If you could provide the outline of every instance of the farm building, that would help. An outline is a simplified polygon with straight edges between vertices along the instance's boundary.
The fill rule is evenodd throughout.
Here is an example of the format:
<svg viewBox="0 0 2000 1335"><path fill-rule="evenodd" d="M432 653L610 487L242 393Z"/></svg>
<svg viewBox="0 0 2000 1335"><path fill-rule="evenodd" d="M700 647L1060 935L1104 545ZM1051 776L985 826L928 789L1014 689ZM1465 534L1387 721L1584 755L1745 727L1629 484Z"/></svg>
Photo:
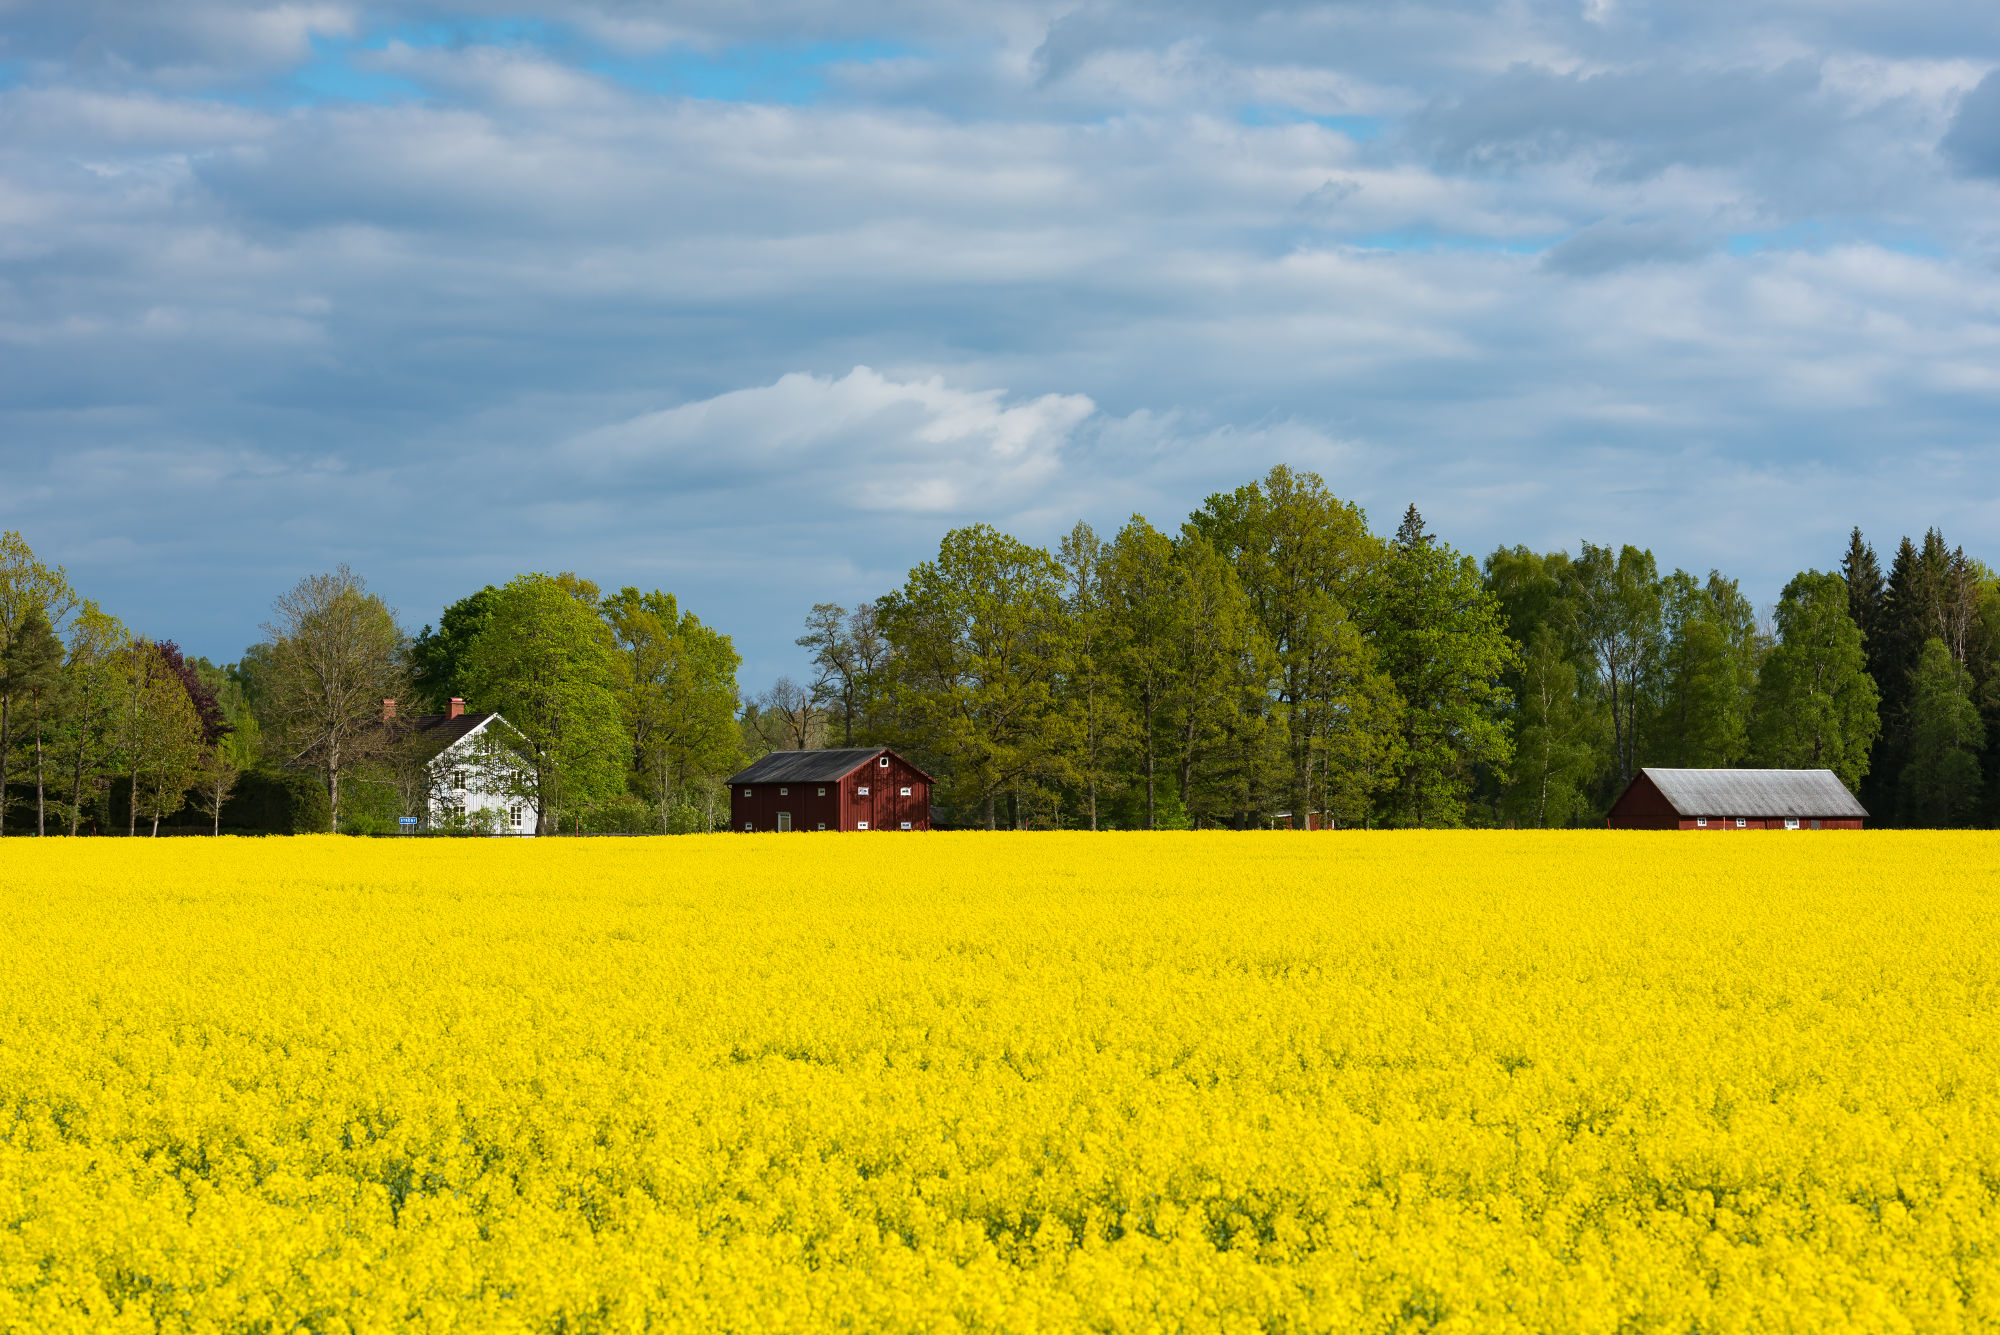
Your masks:
<svg viewBox="0 0 2000 1335"><path fill-rule="evenodd" d="M1611 808L1606 823L1611 828L1642 829L1861 829L1868 813L1834 774L1826 769L1790 770L1684 769L1642 768Z"/></svg>
<svg viewBox="0 0 2000 1335"><path fill-rule="evenodd" d="M436 830L468 822L491 833L531 836L537 832L535 808L517 791L522 788L514 750L519 737L497 712L466 712L464 699L453 697L445 713L398 717L395 699L382 701L382 721L391 744L406 749L407 757L421 766L425 828Z"/></svg>
<svg viewBox="0 0 2000 1335"><path fill-rule="evenodd" d="M771 753L729 779L732 828L742 831L810 831L929 830L931 777L892 751L880 747Z"/></svg>

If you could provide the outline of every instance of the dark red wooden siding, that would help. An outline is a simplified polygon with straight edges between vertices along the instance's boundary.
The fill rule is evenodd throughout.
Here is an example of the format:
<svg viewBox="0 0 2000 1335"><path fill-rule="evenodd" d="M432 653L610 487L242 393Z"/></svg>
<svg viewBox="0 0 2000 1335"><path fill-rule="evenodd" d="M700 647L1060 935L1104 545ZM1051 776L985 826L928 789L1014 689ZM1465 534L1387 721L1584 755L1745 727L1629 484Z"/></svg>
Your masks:
<svg viewBox="0 0 2000 1335"><path fill-rule="evenodd" d="M767 783L739 784L731 787L731 828L739 833L777 831L779 812L790 812L793 831L856 831L866 822L868 830L901 830L907 821L911 830L929 830L930 781L893 752L884 757L872 758L840 780L806 783ZM885 757L890 763L885 767L878 762Z"/></svg>

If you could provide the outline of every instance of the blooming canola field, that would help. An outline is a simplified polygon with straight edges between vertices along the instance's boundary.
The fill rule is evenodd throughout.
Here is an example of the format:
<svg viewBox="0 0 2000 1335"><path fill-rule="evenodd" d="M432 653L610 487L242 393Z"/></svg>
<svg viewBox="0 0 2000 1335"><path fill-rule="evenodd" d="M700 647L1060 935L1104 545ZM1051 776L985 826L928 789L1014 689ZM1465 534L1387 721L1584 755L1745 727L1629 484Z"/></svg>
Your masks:
<svg viewBox="0 0 2000 1335"><path fill-rule="evenodd" d="M1701 835L1591 832L726 836L649 840L9 840L0 850L0 1329L8 1332L771 1331L1953 1331L2000 1327L2000 836L1920 833Z"/></svg>

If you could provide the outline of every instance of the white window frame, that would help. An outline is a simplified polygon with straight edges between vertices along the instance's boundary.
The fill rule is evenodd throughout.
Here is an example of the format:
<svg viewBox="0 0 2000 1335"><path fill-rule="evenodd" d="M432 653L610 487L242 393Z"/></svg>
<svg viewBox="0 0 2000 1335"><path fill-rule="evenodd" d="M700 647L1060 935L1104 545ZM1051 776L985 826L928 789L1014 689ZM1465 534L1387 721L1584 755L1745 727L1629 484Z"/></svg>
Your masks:
<svg viewBox="0 0 2000 1335"><path fill-rule="evenodd" d="M749 788L745 788L742 795L746 798L751 798L753 795L753 790Z"/></svg>
<svg viewBox="0 0 2000 1335"><path fill-rule="evenodd" d="M788 787L780 787L779 792L779 796L783 797L789 795Z"/></svg>
<svg viewBox="0 0 2000 1335"><path fill-rule="evenodd" d="M1747 828L1747 820L1744 818L1735 818L1735 828L1742 829Z"/></svg>
<svg viewBox="0 0 2000 1335"><path fill-rule="evenodd" d="M1697 817L1695 822L1696 828L1706 829L1707 825L1707 817Z"/></svg>
<svg viewBox="0 0 2000 1335"><path fill-rule="evenodd" d="M856 823L857 830L867 830L869 827L869 822L863 820Z"/></svg>
<svg viewBox="0 0 2000 1335"><path fill-rule="evenodd" d="M905 797L912 796L912 788L905 786L900 788L900 795Z"/></svg>
<svg viewBox="0 0 2000 1335"><path fill-rule="evenodd" d="M824 822L817 823L817 830L823 831L827 828Z"/></svg>
<svg viewBox="0 0 2000 1335"><path fill-rule="evenodd" d="M1796 818L1786 818L1784 821L1784 829L1794 831L1800 829L1800 821Z"/></svg>
<svg viewBox="0 0 2000 1335"><path fill-rule="evenodd" d="M865 785L857 786L856 792L857 796L866 796L870 795L870 788Z"/></svg>
<svg viewBox="0 0 2000 1335"><path fill-rule="evenodd" d="M754 822L746 821L744 824L744 832L754 832Z"/></svg>
<svg viewBox="0 0 2000 1335"><path fill-rule="evenodd" d="M903 830L912 830L912 823L908 821L902 821L900 827Z"/></svg>
<svg viewBox="0 0 2000 1335"><path fill-rule="evenodd" d="M790 832L792 828L791 812L782 811L777 814L777 832Z"/></svg>
<svg viewBox="0 0 2000 1335"><path fill-rule="evenodd" d="M890 758L886 755L878 758L878 766L881 768L888 768L891 763Z"/></svg>
<svg viewBox="0 0 2000 1335"><path fill-rule="evenodd" d="M826 789L822 787L817 788L817 796L822 797L826 796Z"/></svg>

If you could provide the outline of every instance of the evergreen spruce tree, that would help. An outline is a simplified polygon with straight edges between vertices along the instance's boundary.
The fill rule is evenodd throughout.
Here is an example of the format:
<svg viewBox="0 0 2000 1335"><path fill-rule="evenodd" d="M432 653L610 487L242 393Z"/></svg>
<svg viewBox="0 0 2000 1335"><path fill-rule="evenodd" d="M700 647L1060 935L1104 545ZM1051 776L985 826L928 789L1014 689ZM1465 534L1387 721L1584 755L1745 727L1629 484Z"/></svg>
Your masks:
<svg viewBox="0 0 2000 1335"><path fill-rule="evenodd" d="M1877 555L1872 547L1865 543L1861 530L1857 526L1851 531L1849 548L1841 563L1841 574L1847 585L1850 616L1862 633L1865 651L1870 654L1871 677L1874 674L1873 648L1879 635L1884 604L1885 586Z"/></svg>
<svg viewBox="0 0 2000 1335"><path fill-rule="evenodd" d="M1973 680L1964 665L1954 659L1943 640L1933 638L1925 643L1911 681L1909 712L1909 757L1899 777L1897 821L1906 826L1939 827L1969 824L1976 818L1982 781L1979 753L1985 742L1985 729L1973 696Z"/></svg>
<svg viewBox="0 0 2000 1335"><path fill-rule="evenodd" d="M1780 643L1765 657L1758 678L1752 752L1758 764L1773 768L1824 768L1832 770L1852 791L1868 769L1871 749L1880 727L1876 687L1866 671L1859 629L1848 614L1846 590L1838 575L1808 570L1797 576L1785 589L1776 613Z"/></svg>

